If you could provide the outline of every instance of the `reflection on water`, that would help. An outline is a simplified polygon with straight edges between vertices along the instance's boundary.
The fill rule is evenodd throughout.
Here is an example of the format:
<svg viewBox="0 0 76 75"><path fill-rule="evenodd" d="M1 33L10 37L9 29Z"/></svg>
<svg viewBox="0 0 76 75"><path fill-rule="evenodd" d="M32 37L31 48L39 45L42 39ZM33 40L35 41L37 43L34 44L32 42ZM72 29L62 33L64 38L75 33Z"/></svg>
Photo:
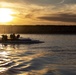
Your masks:
<svg viewBox="0 0 76 75"><path fill-rule="evenodd" d="M69 38L70 40L67 39L67 34L66 36L52 35L43 35L39 36L38 34L39 38L40 39L44 39L45 43L37 44L25 45L21 45L23 44L19 45L15 44L16 45L10 45L10 44L8 45L0 44L0 75L76 75L76 43L75 45L76 41L76 40L71 38L76 38L76 36L70 37ZM32 35L36 37L38 36L36 35ZM72 39L72 43L71 41Z"/></svg>
<svg viewBox="0 0 76 75"><path fill-rule="evenodd" d="M0 45L0 72L3 73L3 72L8 73L6 75L8 74L9 75L12 73L14 73L11 75L18 74L23 71L27 71L29 66L31 65L31 62L28 62L32 60L34 56L30 56L32 57L28 56L30 52L27 52L27 50L23 50L19 49L19 46L17 45ZM27 69L26 70L26 68L27 68Z"/></svg>
<svg viewBox="0 0 76 75"><path fill-rule="evenodd" d="M42 58L40 57L45 57L45 54L49 54L49 52L44 52L43 50L41 51L42 50L36 51L30 46L32 45L19 45L21 46L15 45L1 45L0 43L0 75L2 74L3 75L11 75L9 74L16 75L16 74L23 75L30 75L28 74L32 75L36 74L39 75L37 74L42 74L46 72L48 70L44 69L46 68L42 69L45 65L43 64L44 62L47 63L47 61L46 61ZM31 47L31 51L30 49Z"/></svg>
<svg viewBox="0 0 76 75"><path fill-rule="evenodd" d="M0 45L0 72L2 72L8 70L10 67L9 63L10 65L12 62L10 57L11 53L9 50L11 50L10 46L8 50L8 46L2 45ZM7 66L8 66L8 67L7 68Z"/></svg>

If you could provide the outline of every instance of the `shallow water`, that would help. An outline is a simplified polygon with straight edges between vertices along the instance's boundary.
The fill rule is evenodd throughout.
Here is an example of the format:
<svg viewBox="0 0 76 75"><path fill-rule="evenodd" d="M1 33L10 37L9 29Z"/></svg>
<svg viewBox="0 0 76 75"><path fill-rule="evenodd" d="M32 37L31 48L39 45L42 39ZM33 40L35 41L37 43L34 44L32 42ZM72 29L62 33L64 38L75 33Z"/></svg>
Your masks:
<svg viewBox="0 0 76 75"><path fill-rule="evenodd" d="M6 45L0 44L0 75L76 75L76 35L48 35L32 34L25 34L27 35L22 35L20 36L25 37L38 40L44 41L44 43L34 44L21 44L9 45L11 44Z"/></svg>

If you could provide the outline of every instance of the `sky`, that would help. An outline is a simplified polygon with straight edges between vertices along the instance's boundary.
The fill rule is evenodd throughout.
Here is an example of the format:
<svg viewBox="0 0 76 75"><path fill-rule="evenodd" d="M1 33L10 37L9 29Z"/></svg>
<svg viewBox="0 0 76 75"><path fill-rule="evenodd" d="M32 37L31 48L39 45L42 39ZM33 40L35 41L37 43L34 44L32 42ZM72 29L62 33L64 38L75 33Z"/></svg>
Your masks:
<svg viewBox="0 0 76 75"><path fill-rule="evenodd" d="M14 17L14 20L10 21L8 24L23 25L76 25L76 0L0 0L0 8L9 8L13 10L15 12L11 15Z"/></svg>

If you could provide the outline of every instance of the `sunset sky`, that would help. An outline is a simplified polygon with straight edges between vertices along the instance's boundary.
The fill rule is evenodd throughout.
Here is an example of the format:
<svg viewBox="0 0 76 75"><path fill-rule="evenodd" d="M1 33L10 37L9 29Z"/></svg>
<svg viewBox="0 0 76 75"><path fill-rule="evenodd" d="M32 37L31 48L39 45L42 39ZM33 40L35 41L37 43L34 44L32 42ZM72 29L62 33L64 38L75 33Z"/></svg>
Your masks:
<svg viewBox="0 0 76 75"><path fill-rule="evenodd" d="M0 10L1 8L4 8L4 10L3 11L2 10L0 12L2 12L2 13L0 14L0 19L1 19L0 24L8 24L11 25L11 24L14 25L15 24L15 25L29 25L30 24L30 25L42 25L43 24L43 25L46 25L47 24L47 25L50 24L50 25L55 24L56 25L57 24L57 25L63 25L64 24L64 25L67 25L67 24L69 25L69 24L72 25L75 24L76 25L76 0L0 0ZM8 20L5 19L6 20L5 23L4 20L2 20L1 15L2 15L2 13L3 13L3 15L6 14L5 16L2 16L2 17L5 17L6 18L6 15L8 17ZM10 14L9 11L5 10L5 8L8 9L11 11ZM9 14L8 16L7 14ZM10 21L9 19L11 19ZM7 20L8 22L6 22ZM4 12L4 13L3 12ZM8 12L8 13L7 13ZM9 20L9 21L8 20Z"/></svg>

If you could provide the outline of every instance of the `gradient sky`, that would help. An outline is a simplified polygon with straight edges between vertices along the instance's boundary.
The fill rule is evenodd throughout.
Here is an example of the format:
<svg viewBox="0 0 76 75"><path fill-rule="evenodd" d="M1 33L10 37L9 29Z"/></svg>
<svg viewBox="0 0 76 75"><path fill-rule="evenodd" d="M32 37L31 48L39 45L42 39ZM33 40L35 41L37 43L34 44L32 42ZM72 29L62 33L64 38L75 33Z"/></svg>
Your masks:
<svg viewBox="0 0 76 75"><path fill-rule="evenodd" d="M69 24L68 25L70 24L71 25L75 24L76 26L76 0L0 0L0 8L8 8L13 9L15 13L13 14L12 14L15 18L16 19L12 21L8 24L14 24L18 25L16 24L23 25L29 25L27 24L34 25L40 25L44 24L42 25L51 24L49 25L53 24L58 25L58 24L60 25L64 24L65 25Z"/></svg>

